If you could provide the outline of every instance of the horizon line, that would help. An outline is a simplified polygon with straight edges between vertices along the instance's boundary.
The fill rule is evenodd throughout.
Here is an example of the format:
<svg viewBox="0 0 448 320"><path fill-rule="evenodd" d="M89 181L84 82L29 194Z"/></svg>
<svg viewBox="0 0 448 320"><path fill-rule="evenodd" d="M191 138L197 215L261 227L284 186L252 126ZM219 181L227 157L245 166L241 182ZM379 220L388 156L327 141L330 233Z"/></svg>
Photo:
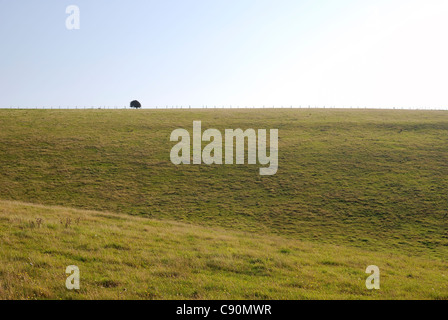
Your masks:
<svg viewBox="0 0 448 320"><path fill-rule="evenodd" d="M202 110L209 109L213 110L214 109L353 109L376 110L409 110L432 111L448 111L448 107L373 107L355 106L356 107L325 106L268 106L270 107L262 106L243 107L239 106L178 106L142 106L141 109L154 110L169 110L180 109L184 110L195 109ZM128 106L77 106L73 107L59 106L44 106L22 107L11 106L9 107L0 107L3 110L48 110L90 110L94 109L103 110L114 110L135 109Z"/></svg>

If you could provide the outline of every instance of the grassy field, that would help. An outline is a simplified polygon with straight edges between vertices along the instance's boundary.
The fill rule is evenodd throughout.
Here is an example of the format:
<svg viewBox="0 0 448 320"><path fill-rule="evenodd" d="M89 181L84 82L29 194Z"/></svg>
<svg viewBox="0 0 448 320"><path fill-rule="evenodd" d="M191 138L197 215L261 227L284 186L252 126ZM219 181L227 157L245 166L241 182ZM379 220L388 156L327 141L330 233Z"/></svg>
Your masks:
<svg viewBox="0 0 448 320"><path fill-rule="evenodd" d="M448 216L448 112L436 111L264 109L255 110L0 110L0 199L68 208L37 207L5 201L1 203L1 247L0 298L291 298L447 298ZM201 120L203 128L279 129L279 171L274 177L258 175L259 165L174 166L168 157L173 144L169 140L171 131L178 128L191 129L193 120ZM65 265L76 264L85 269L86 282L81 292L74 294L64 289ZM384 285L380 291L372 293L365 289L365 268L370 264L379 265ZM82 221L66 228L57 221L79 215ZM39 228L30 223L40 216L45 223ZM69 207L103 212L77 211Z"/></svg>
<svg viewBox="0 0 448 320"><path fill-rule="evenodd" d="M371 252L354 248L285 239L277 236L258 235L212 227L208 228L182 223L162 221L109 213L32 205L14 202L0 201L0 238L2 245L0 249L0 297L8 299L405 299L448 299L447 263L403 255ZM372 261L381 266L381 291L366 291L365 282L367 275L365 269ZM81 288L78 292L65 289L65 269L68 262L78 266L81 271Z"/></svg>

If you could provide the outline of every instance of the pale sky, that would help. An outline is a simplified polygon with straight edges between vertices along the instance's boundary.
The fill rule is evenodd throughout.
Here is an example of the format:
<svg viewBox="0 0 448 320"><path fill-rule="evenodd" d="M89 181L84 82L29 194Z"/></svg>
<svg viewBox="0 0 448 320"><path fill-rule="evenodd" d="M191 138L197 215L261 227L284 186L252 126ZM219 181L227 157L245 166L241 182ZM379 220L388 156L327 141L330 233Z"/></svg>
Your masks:
<svg viewBox="0 0 448 320"><path fill-rule="evenodd" d="M18 1L0 0L0 107L20 106L27 107L124 106L134 99L140 100L144 107L167 106L235 106L246 107L317 106L391 108L448 108L448 0L315 0L311 1L291 0L73 0L22 0ZM80 10L80 30L66 30L67 5L77 5Z"/></svg>

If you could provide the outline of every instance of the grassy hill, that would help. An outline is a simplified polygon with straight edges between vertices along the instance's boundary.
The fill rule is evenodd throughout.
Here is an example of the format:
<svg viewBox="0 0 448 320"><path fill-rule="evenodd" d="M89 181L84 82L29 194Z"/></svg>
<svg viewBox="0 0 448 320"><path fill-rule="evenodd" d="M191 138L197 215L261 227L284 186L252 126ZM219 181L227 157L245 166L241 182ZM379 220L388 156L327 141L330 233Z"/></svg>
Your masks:
<svg viewBox="0 0 448 320"><path fill-rule="evenodd" d="M298 243L331 255L328 266L309 258L310 270L318 265L332 271L332 263L339 255L336 250L341 250L341 258L352 259L350 264L335 265L341 270L345 270L342 277L350 277L349 266L355 266L363 287L365 278L363 272L370 263L407 276L401 289L414 283L413 277L419 277L420 282L435 283L447 276L446 269L406 270L404 260L416 266L445 264L448 253L448 165L448 111L323 110L258 110L0 110L0 199L118 213L123 220L137 224L135 219L147 218L189 224L180 226L184 231L192 229L213 235L225 237L236 232L247 241L258 237L264 241L280 241L282 245ZM214 128L222 130L230 128L279 129L279 170L275 176L262 176L258 174L259 165L174 166L168 157L173 144L169 140L171 130L184 127L191 132L193 120L201 120L203 129ZM262 292L267 297L352 297L369 293L348 289L344 294L317 278L317 290L281 289ZM424 297L446 297L446 287L433 286ZM220 290L198 290L198 297L223 297ZM173 257L177 246L187 245L180 235L177 242L157 244L169 246ZM258 252L266 251L291 263L289 259L267 245ZM294 253L297 260L290 274L295 274L301 260L298 252ZM232 297L245 297L253 291L248 283L248 292L240 291ZM103 218L104 228L113 228L114 220ZM288 270L286 266L272 274L274 278ZM157 297L173 297L167 290ZM125 241L118 233L115 242ZM213 244L203 243L207 252ZM202 274L202 283L208 283L207 277ZM388 297L400 296L397 290ZM217 266L227 266L218 259ZM28 232L45 232L42 228ZM251 260L242 258L241 265ZM418 259L418 264L405 259ZM121 254L133 250L117 250ZM245 251L244 246L237 246L238 250ZM224 253L217 247L215 254ZM84 293L90 298L96 294ZM6 236L14 237L11 230ZM130 270L127 275L135 277Z"/></svg>
<svg viewBox="0 0 448 320"><path fill-rule="evenodd" d="M182 223L155 220L110 213L31 205L16 202L0 201L0 260L0 299L358 299L448 299L448 266L444 262L397 254L378 253L354 248L285 239L277 236L258 235L212 227L208 228ZM373 262L381 266L381 291L368 291L365 287L365 267ZM81 272L81 289L77 291L68 291L65 286L67 264L77 265Z"/></svg>

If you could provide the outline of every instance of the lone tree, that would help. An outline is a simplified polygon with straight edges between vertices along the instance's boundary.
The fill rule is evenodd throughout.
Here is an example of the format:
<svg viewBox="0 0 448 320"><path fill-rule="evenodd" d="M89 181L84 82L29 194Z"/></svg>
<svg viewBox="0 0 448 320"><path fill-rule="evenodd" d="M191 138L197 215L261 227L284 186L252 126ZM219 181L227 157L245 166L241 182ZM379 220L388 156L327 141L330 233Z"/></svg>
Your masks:
<svg viewBox="0 0 448 320"><path fill-rule="evenodd" d="M141 105L139 101L135 100L130 103L130 107L133 108L137 109L141 108Z"/></svg>

